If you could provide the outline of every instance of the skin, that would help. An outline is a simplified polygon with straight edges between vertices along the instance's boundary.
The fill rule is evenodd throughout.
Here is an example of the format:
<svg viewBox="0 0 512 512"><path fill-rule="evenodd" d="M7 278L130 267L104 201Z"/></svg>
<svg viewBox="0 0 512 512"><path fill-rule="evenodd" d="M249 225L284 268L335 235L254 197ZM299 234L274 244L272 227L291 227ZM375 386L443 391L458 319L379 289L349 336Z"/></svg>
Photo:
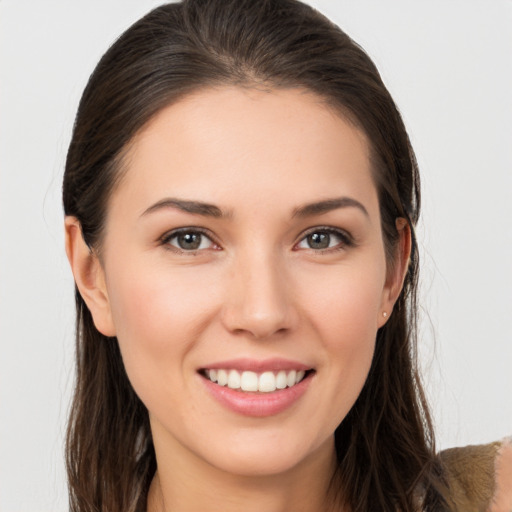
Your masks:
<svg viewBox="0 0 512 512"><path fill-rule="evenodd" d="M371 363L377 330L388 319L401 287L410 250L410 235L402 220L396 222L401 235L395 265L386 264L377 193L371 174L368 144L363 133L321 102L319 98L303 90L262 91L228 87L200 91L160 111L132 141L125 161L126 173L110 199L100 258L84 245L76 218L66 218L67 250L78 287L91 310L97 329L109 336L117 336L130 382L149 411L159 469L150 491L148 510L196 511L311 511L326 510L327 485L334 469L334 431L359 396ZM279 357L300 362L315 370L305 394L287 410L265 418L247 417L227 409L205 391L204 379L197 371L215 362L241 357L258 360ZM153 207L166 198L205 202L223 211L222 217L185 212L175 207ZM179 251L173 229L199 227L208 233L198 251ZM341 197L353 202L323 212L303 210L304 205ZM313 232L326 234L325 227L333 230L327 249L312 248L307 235Z"/></svg>
<svg viewBox="0 0 512 512"><path fill-rule="evenodd" d="M495 476L496 480L495 491L493 499L487 512L506 512L512 510L512 439L510 438L503 442L496 458L495 469Z"/></svg>

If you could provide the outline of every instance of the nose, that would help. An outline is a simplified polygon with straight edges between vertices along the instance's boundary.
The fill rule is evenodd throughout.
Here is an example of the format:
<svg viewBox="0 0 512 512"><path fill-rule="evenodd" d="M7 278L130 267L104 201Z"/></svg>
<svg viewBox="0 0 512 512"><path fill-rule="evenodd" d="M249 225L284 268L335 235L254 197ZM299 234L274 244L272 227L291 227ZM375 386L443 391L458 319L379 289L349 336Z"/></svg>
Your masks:
<svg viewBox="0 0 512 512"><path fill-rule="evenodd" d="M269 338L276 334L282 334L293 329L298 323L298 314L293 299L291 284L283 264L272 256L259 253L240 259L232 270L231 278L226 287L226 298L222 315L224 326L231 332L238 334L246 334L255 339L262 339Z"/></svg>

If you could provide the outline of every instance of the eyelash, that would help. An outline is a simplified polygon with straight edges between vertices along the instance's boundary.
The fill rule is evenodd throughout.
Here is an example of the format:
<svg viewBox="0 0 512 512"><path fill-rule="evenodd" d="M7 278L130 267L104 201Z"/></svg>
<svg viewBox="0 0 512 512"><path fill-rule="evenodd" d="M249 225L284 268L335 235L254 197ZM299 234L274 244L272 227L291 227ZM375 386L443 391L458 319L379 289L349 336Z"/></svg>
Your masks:
<svg viewBox="0 0 512 512"><path fill-rule="evenodd" d="M315 249L311 247L304 249L320 254L328 254L334 252L345 250L356 245L353 237L349 233L344 230L327 226L317 226L310 229L303 234L301 236L300 240L295 244L294 249L298 247L302 242L306 241L309 236L316 234L320 234L333 235L341 241L333 247L329 247L320 249Z"/></svg>
<svg viewBox="0 0 512 512"><path fill-rule="evenodd" d="M293 249L300 250L299 246L302 242L306 241L309 236L316 234L333 235L341 241L333 247L321 248L317 249L310 247L304 249L312 251L319 254L326 254L346 249L355 246L355 242L352 236L344 230L326 226L318 226L308 230L302 234L298 242L294 244ZM167 249L180 254L197 255L206 248L201 248L186 250L170 243L181 235L200 235L208 239L213 246L217 247L213 250L219 250L220 248L209 231L198 227L187 227L174 230L163 235L158 241ZM201 240L200 245L203 243Z"/></svg>
<svg viewBox="0 0 512 512"><path fill-rule="evenodd" d="M200 253L203 249L195 249L187 250L171 244L171 241L182 235L192 234L199 235L209 240L211 244L218 247L212 236L210 232L202 228L196 227L188 227L174 230L163 235L159 240L160 244L164 246L167 249L177 253L182 254L195 255Z"/></svg>

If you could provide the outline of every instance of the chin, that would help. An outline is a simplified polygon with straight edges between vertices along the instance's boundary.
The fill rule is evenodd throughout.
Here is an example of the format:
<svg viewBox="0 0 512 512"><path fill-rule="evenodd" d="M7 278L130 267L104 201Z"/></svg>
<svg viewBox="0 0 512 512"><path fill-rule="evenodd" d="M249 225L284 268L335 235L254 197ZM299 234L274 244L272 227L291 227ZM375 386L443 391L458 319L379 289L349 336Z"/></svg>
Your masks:
<svg viewBox="0 0 512 512"><path fill-rule="evenodd" d="M229 461L225 460L218 464L217 468L227 473L238 476L245 477L259 477L274 476L284 474L290 472L300 464L301 460L296 457L287 457L280 454L276 456L271 455L265 456L261 454L257 455L252 455L244 457L242 453L241 456L235 458Z"/></svg>
<svg viewBox="0 0 512 512"><path fill-rule="evenodd" d="M250 477L274 476L291 472L310 462L313 458L322 457L325 453L330 454L334 453L334 436L318 446L312 446L304 439L292 440L290 435L285 436L276 436L272 439L263 440L259 435L252 440L247 440L243 443L230 443L228 447L224 446L210 453L206 457L210 464L225 472L235 475Z"/></svg>

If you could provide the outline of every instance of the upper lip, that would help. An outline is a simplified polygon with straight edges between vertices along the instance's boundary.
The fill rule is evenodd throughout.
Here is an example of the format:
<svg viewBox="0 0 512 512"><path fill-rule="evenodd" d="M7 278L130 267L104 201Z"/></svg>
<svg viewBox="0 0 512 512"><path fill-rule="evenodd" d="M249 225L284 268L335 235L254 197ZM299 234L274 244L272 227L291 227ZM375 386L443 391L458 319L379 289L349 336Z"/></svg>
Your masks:
<svg viewBox="0 0 512 512"><path fill-rule="evenodd" d="M247 371L252 371L257 373L261 373L267 371L281 371L302 370L306 371L312 369L312 367L296 361L280 358L274 358L261 360L257 360L248 358L239 358L228 360L215 362L204 366L200 369L233 369L240 372Z"/></svg>

